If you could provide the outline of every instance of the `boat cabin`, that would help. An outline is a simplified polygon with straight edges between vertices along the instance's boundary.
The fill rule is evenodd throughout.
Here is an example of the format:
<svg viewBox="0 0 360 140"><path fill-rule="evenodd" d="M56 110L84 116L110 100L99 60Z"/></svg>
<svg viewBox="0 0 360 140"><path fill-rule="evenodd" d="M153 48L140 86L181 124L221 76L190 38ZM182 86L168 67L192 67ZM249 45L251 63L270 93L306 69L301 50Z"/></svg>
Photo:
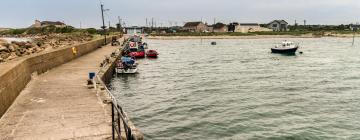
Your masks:
<svg viewBox="0 0 360 140"><path fill-rule="evenodd" d="M281 46L283 47L287 47L295 45L294 44L294 43L289 41L285 41L281 43L283 44Z"/></svg>

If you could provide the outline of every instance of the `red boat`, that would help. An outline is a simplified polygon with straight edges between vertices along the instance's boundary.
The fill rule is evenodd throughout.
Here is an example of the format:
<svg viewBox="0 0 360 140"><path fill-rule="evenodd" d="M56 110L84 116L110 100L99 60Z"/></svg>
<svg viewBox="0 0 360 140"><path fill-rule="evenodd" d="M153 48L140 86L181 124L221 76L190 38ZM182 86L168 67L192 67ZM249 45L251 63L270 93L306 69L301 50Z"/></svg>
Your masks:
<svg viewBox="0 0 360 140"><path fill-rule="evenodd" d="M129 55L130 56L137 58L145 58L145 52L143 51L137 51L133 52L130 52Z"/></svg>
<svg viewBox="0 0 360 140"><path fill-rule="evenodd" d="M149 50L146 52L146 56L150 58L157 58L158 56L158 52L154 50Z"/></svg>

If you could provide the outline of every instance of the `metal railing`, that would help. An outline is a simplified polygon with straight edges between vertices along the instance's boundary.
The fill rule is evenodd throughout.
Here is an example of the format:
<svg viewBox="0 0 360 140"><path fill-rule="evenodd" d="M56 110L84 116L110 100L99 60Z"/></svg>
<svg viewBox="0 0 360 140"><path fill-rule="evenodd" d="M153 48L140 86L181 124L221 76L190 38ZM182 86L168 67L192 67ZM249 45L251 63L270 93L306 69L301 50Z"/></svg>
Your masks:
<svg viewBox="0 0 360 140"><path fill-rule="evenodd" d="M104 87L105 91L110 98L111 100L111 104L112 110L111 108L112 124L112 138L113 140L118 139L120 140L124 138L127 140L136 140L136 137L135 137L129 124L129 120L126 114L118 103L116 99L106 85L99 75L103 68L107 66L110 63L105 63L96 74L96 80L94 77L93 82L94 86L97 91L97 82L102 86ZM124 133L124 134L122 134L122 128ZM125 136L123 137L121 136L123 135Z"/></svg>

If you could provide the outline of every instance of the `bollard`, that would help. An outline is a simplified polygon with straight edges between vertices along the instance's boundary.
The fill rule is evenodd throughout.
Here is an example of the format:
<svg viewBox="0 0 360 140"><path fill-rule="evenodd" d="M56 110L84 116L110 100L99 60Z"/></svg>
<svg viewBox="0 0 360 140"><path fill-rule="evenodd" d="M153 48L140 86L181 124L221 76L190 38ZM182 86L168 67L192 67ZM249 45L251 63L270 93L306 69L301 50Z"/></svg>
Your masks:
<svg viewBox="0 0 360 140"><path fill-rule="evenodd" d="M94 76L95 78L96 73L94 72L89 72L89 79L92 80L93 80Z"/></svg>

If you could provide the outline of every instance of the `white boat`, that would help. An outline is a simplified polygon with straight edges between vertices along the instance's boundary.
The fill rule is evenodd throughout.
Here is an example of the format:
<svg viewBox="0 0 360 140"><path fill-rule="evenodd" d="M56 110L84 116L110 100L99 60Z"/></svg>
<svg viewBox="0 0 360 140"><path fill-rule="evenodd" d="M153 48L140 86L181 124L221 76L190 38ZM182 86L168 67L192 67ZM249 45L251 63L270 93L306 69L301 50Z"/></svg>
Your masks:
<svg viewBox="0 0 360 140"><path fill-rule="evenodd" d="M116 68L115 69L116 73L119 74L133 74L137 73L137 68L136 67L128 68L127 69L118 67Z"/></svg>
<svg viewBox="0 0 360 140"><path fill-rule="evenodd" d="M276 53L291 54L295 54L295 53L298 49L299 48L299 44L296 44L292 42L288 41L283 41L281 45L277 45L273 48L271 48L272 53Z"/></svg>
<svg viewBox="0 0 360 140"><path fill-rule="evenodd" d="M120 61L119 59L116 65L115 72L118 74L133 74L137 73L137 64L135 63L135 59L130 57L122 57Z"/></svg>

